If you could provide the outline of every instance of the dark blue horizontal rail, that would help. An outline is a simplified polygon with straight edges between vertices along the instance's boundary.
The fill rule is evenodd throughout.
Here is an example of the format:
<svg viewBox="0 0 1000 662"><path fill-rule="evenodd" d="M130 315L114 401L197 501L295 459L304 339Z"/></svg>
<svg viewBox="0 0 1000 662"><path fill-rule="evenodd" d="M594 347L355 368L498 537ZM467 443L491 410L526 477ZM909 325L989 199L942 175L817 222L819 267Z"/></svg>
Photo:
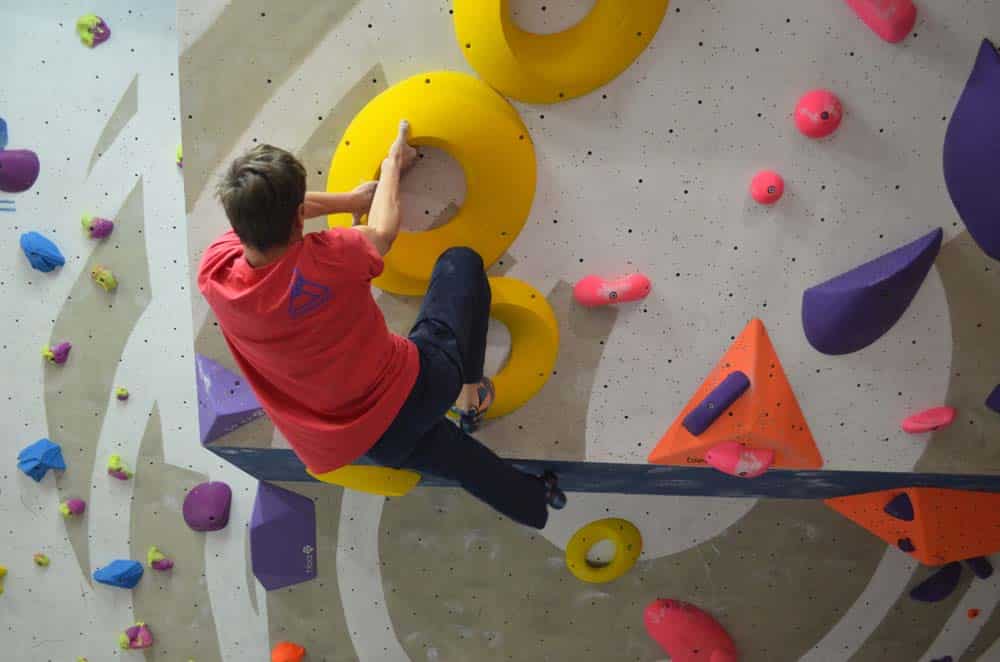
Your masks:
<svg viewBox="0 0 1000 662"><path fill-rule="evenodd" d="M534 460L510 460L521 469L538 475L545 470L555 471L559 475L560 487L569 492L759 498L820 499L905 487L935 487L1000 493L1000 476L955 474L855 471L799 471L774 469L755 479L741 479L707 468L619 463ZM292 450L208 446L210 450L259 480L272 481L315 482ZM457 487L455 482L425 475L420 483L424 486Z"/></svg>

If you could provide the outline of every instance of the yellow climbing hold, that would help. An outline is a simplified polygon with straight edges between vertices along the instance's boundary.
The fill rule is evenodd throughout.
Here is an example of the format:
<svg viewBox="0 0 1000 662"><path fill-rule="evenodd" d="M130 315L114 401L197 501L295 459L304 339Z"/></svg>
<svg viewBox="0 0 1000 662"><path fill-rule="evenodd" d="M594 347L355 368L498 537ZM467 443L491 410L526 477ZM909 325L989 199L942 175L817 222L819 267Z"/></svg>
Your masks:
<svg viewBox="0 0 1000 662"><path fill-rule="evenodd" d="M393 497L405 495L419 483L421 477L419 473L411 470L365 465L348 465L331 471L317 474L307 469L308 474L319 481L338 485L354 490L379 495Z"/></svg>
<svg viewBox="0 0 1000 662"><path fill-rule="evenodd" d="M603 583L612 581L622 576L634 566L642 550L642 539L639 530L629 521L618 518L607 518L592 522L579 529L571 538L567 545L565 554L567 567L575 577L583 581L591 583ZM587 554L592 547L603 540L608 540L615 544L616 551L612 560L606 564L592 564L587 558Z"/></svg>

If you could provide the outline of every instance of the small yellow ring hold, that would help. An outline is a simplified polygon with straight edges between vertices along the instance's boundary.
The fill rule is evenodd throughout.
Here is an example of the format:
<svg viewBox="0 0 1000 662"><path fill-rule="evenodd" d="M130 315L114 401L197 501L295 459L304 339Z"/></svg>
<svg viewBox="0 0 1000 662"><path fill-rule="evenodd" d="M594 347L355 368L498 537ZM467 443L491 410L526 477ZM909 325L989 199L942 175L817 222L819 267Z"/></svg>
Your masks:
<svg viewBox="0 0 1000 662"><path fill-rule="evenodd" d="M566 548L566 564L571 573L582 581L593 583L604 583L612 581L622 576L634 566L642 550L642 538L638 529L629 521L618 518L606 518L589 523L578 530L571 538ZM604 540L609 540L617 546L614 558L606 565L596 566L587 561L587 554L593 546Z"/></svg>
<svg viewBox="0 0 1000 662"><path fill-rule="evenodd" d="M376 178L381 164L397 134L401 119L410 121L410 144L431 146L445 151L463 167L466 184L465 200L450 222L425 232L401 232L386 257L383 274L372 282L375 286L395 294L418 295L425 293L435 261L447 248L466 245L480 254L487 268L499 258L519 234L530 212L536 184L536 162L533 144L516 110L490 87L472 76L455 72L437 71L412 76L379 94L358 113L347 128L332 158L327 185L329 191L346 191L355 188L360 182ZM350 213L328 216L329 227L350 227L354 221Z"/></svg>
<svg viewBox="0 0 1000 662"><path fill-rule="evenodd" d="M513 21L507 0L455 0L453 13L456 36L461 51L472 68L489 84L506 96L530 103L555 103L586 94L609 82L623 72L643 51L656 33L668 6L668 0L597 0L589 14L574 26L555 34L534 34L521 29Z"/></svg>
<svg viewBox="0 0 1000 662"><path fill-rule="evenodd" d="M524 281L507 277L489 278L492 295L490 316L506 325L511 337L511 347L509 356L504 366L493 379L496 391L496 399L485 414L488 419L506 415L522 406L538 393L551 376L557 360L559 343L559 328L554 312L546 298L536 289Z"/></svg>
<svg viewBox="0 0 1000 662"><path fill-rule="evenodd" d="M347 465L334 470L317 474L307 469L307 473L318 481L338 485L350 489L383 496L394 497L403 496L419 483L421 476L418 472L405 469L396 469L385 467L365 465Z"/></svg>

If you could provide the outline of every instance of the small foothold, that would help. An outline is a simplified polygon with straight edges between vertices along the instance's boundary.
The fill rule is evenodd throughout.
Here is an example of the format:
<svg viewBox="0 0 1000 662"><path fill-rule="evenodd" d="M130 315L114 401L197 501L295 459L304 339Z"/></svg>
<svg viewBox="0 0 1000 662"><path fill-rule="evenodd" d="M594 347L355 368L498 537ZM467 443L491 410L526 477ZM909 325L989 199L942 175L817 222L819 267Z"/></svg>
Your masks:
<svg viewBox="0 0 1000 662"><path fill-rule="evenodd" d="M104 20L99 16L92 14L87 14L79 18L76 23L76 31L82 43L88 47L93 48L107 41L111 35L110 29Z"/></svg>
<svg viewBox="0 0 1000 662"><path fill-rule="evenodd" d="M42 553L34 553L33 556L33 560L36 565L40 567L46 567L50 565L50 560L48 556Z"/></svg>
<svg viewBox="0 0 1000 662"><path fill-rule="evenodd" d="M125 401L129 399L130 394L128 390L124 387L118 387L115 392L116 398L120 401Z"/></svg>
<svg viewBox="0 0 1000 662"><path fill-rule="evenodd" d="M961 574L961 565L957 562L952 562L945 565L939 570L910 591L911 598L924 602L937 602L944 599L953 592L959 581Z"/></svg>
<svg viewBox="0 0 1000 662"><path fill-rule="evenodd" d="M108 219L93 216L86 214L82 216L81 223L83 230L92 239L103 239L110 235L114 229L114 222Z"/></svg>
<svg viewBox="0 0 1000 662"><path fill-rule="evenodd" d="M912 521L914 518L914 512L911 500L906 493L901 493L891 499L883 509L885 513L896 519L904 521Z"/></svg>
<svg viewBox="0 0 1000 662"><path fill-rule="evenodd" d="M106 292L110 292L116 289L118 284L116 279L112 271L106 267L98 264L91 272L91 278L103 288Z"/></svg>
<svg viewBox="0 0 1000 662"><path fill-rule="evenodd" d="M911 553L915 551L916 549L912 542L909 538L902 538L897 541L897 545L900 550L904 552Z"/></svg>
<svg viewBox="0 0 1000 662"><path fill-rule="evenodd" d="M180 168L183 168L183 154L182 145L178 144L176 151L175 158L176 165Z"/></svg>
<svg viewBox="0 0 1000 662"><path fill-rule="evenodd" d="M954 421L956 413L955 407L941 406L924 410L916 414L911 415L904 419L901 425L902 430L908 433L913 434L935 431L948 426Z"/></svg>
<svg viewBox="0 0 1000 662"><path fill-rule="evenodd" d="M43 348L42 355L45 359L54 364L61 365L67 361L72 345L69 341L64 341L52 346L47 346Z"/></svg>
<svg viewBox="0 0 1000 662"><path fill-rule="evenodd" d="M978 557L970 558L964 561L979 579L988 579L993 573L993 567L988 558L982 556Z"/></svg>
<svg viewBox="0 0 1000 662"><path fill-rule="evenodd" d="M838 97L828 90L818 89L809 92L802 96L797 102L794 113L794 120L799 131L805 136L816 139L825 137L831 134L838 128L842 117L842 105Z"/></svg>
<svg viewBox="0 0 1000 662"><path fill-rule="evenodd" d="M292 642L282 641L276 644L271 653L271 662L301 662L306 654L306 649L302 646Z"/></svg>
<svg viewBox="0 0 1000 662"><path fill-rule="evenodd" d="M590 307L630 302L645 298L651 290L651 281L642 273L633 273L626 275L609 279L594 275L588 275L576 283L573 291L576 301L582 305Z"/></svg>
<svg viewBox="0 0 1000 662"><path fill-rule="evenodd" d="M1000 413L1000 385L998 385L992 390L985 403L987 407L995 412Z"/></svg>
<svg viewBox="0 0 1000 662"><path fill-rule="evenodd" d="M58 247L50 240L37 232L26 232L20 236L20 246L33 268L43 272L50 272L65 264L65 259Z"/></svg>
<svg viewBox="0 0 1000 662"><path fill-rule="evenodd" d="M24 448L18 453L18 468L37 482L40 482L49 469L66 470L66 465L62 455L60 446L47 439L43 438Z"/></svg>
<svg viewBox="0 0 1000 662"><path fill-rule="evenodd" d="M150 648L153 644L153 635L149 627L145 623L139 622L135 625L130 627L123 633L119 637L119 645L122 650L129 650Z"/></svg>
<svg viewBox="0 0 1000 662"><path fill-rule="evenodd" d="M755 478L765 473L773 463L775 454L772 449L746 447L735 440L718 444L709 450L704 457L705 461L714 468L727 474L743 478Z"/></svg>
<svg viewBox="0 0 1000 662"><path fill-rule="evenodd" d="M967 611L967 616L970 620L978 617L980 613L980 609L976 608L969 608Z"/></svg>
<svg viewBox="0 0 1000 662"><path fill-rule="evenodd" d="M149 548L147 552L147 564L154 569L160 571L170 570L174 565L173 561L167 557L154 545Z"/></svg>
<svg viewBox="0 0 1000 662"><path fill-rule="evenodd" d="M109 457L107 464L107 473L119 480L125 481L130 479L134 475L132 473L119 455L114 454Z"/></svg>
<svg viewBox="0 0 1000 662"><path fill-rule="evenodd" d="M98 582L112 586L128 589L134 588L142 577L144 571L141 563L133 560L114 560L109 564L96 570L93 574L93 578Z"/></svg>
<svg viewBox="0 0 1000 662"><path fill-rule="evenodd" d="M59 506L60 513L65 517L71 517L78 516L84 513L86 508L86 503L81 499L75 498L71 498L62 502Z"/></svg>
<svg viewBox="0 0 1000 662"><path fill-rule="evenodd" d="M757 172L752 179L750 187L750 192L753 199L760 204L769 205L776 203L782 197L784 189L784 182L782 178L777 172L767 170Z"/></svg>

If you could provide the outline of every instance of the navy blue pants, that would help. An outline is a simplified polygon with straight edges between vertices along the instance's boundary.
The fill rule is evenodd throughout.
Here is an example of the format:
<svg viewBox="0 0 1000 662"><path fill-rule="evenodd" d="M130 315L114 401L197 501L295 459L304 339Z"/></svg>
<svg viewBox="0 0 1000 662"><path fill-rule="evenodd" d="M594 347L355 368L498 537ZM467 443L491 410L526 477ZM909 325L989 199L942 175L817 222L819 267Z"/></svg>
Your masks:
<svg viewBox="0 0 1000 662"><path fill-rule="evenodd" d="M419 350L420 366L417 381L397 416L380 439L366 455L380 465L398 468L406 468L452 480L499 512L522 524L539 529L545 526L548 515L544 484L540 478L521 472L447 419L445 414L456 399L463 384L477 383L482 377L491 298L491 293L481 257L469 248L451 248L441 255L434 268L429 286L417 319L409 335Z"/></svg>

